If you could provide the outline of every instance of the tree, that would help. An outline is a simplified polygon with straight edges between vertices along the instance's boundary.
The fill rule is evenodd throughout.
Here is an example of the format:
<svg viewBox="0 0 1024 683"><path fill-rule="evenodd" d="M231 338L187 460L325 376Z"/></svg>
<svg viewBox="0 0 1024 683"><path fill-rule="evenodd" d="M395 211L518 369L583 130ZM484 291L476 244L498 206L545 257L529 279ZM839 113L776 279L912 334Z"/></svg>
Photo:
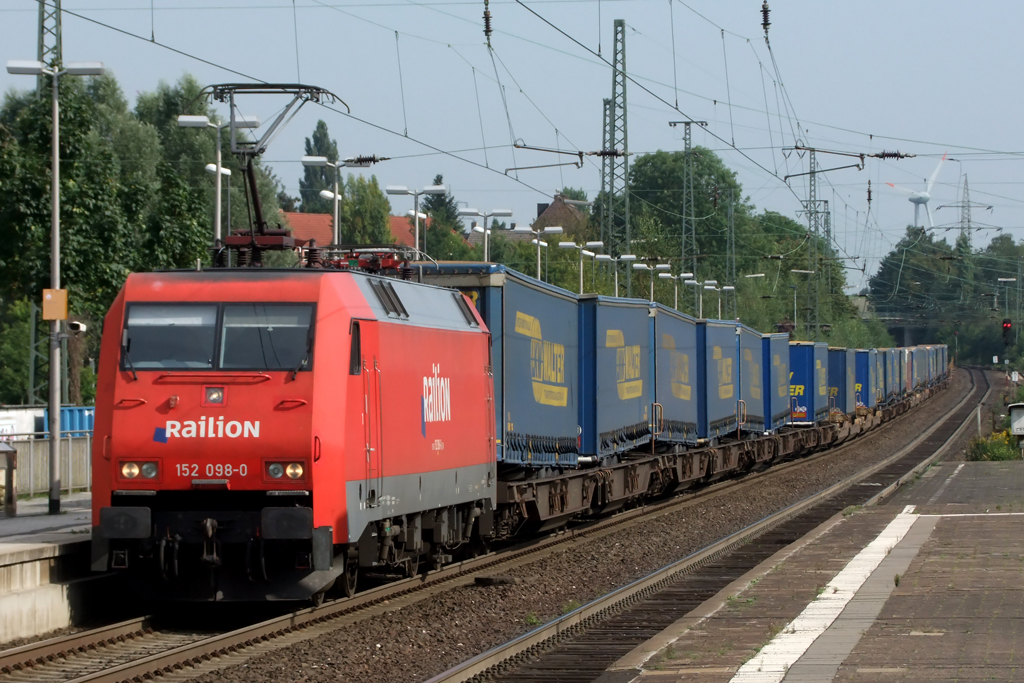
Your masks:
<svg viewBox="0 0 1024 683"><path fill-rule="evenodd" d="M341 238L343 244L387 244L391 242L390 221L391 206L387 197L381 189L375 175L368 180L364 177L349 174L343 185L343 200L339 208L339 222L342 234Z"/></svg>
<svg viewBox="0 0 1024 683"><path fill-rule="evenodd" d="M465 260L474 250L462 236L462 219L459 215L457 202L449 191L439 195L428 195L420 203L421 210L430 217L430 226L425 228L421 223L421 230L425 230L424 240L426 253L438 260ZM443 176L439 174L434 177L432 185L443 185Z"/></svg>
<svg viewBox="0 0 1024 683"><path fill-rule="evenodd" d="M333 190L335 178L334 174L339 170L328 166L318 167L303 166L303 177L299 180L301 203L301 211L305 213L333 213L333 201L324 199L319 194L321 190ZM335 163L339 158L336 141L331 139L328 132L327 125L323 120L318 120L311 138L307 137L305 141L305 156L325 156L330 163Z"/></svg>

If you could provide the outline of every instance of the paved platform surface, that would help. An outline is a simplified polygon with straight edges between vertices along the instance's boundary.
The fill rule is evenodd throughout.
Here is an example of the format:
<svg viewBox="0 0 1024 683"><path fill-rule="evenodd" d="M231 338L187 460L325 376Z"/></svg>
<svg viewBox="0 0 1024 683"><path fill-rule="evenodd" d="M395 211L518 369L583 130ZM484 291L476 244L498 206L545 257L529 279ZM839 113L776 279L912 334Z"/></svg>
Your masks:
<svg viewBox="0 0 1024 683"><path fill-rule="evenodd" d="M91 493L77 493L62 498L62 512L58 515L48 515L48 498L37 498L19 501L17 517L9 518L0 511L0 565L59 554L58 547L78 544L90 540L91 526Z"/></svg>
<svg viewBox="0 0 1024 683"><path fill-rule="evenodd" d="M935 466L880 506L847 511L763 563L658 636L620 660L600 679L609 683L695 681L748 683L829 681L922 683L926 681L1024 680L1024 461L997 463L943 463Z"/></svg>

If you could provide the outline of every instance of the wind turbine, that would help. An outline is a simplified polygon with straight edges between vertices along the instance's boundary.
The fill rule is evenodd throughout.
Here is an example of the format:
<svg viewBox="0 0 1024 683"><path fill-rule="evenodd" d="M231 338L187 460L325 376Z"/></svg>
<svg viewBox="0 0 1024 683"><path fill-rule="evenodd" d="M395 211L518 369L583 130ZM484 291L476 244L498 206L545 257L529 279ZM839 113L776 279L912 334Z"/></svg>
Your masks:
<svg viewBox="0 0 1024 683"><path fill-rule="evenodd" d="M926 188L924 192L916 191L890 183L886 184L894 189L908 196L909 201L914 204L914 226L917 227L919 223L919 209L924 206L927 216L930 228L934 227L931 211L928 207L928 203L931 198L931 192L938 174L948 154L944 154L927 182Z"/></svg>

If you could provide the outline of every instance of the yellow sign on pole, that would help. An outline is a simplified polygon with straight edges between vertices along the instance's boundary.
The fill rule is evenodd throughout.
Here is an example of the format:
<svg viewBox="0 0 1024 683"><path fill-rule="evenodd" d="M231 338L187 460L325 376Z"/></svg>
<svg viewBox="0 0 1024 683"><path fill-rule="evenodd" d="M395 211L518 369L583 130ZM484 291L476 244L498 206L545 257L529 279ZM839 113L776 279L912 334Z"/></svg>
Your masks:
<svg viewBox="0 0 1024 683"><path fill-rule="evenodd" d="M43 320L67 320L67 289L43 289L42 316Z"/></svg>

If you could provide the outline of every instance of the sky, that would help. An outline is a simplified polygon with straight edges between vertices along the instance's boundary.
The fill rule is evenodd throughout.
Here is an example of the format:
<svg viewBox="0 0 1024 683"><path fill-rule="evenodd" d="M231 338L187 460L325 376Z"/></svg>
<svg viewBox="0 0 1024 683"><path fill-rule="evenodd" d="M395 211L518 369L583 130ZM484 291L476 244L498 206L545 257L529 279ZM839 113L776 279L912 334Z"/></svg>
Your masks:
<svg viewBox="0 0 1024 683"><path fill-rule="evenodd" d="M682 149L681 130L667 123L687 118L709 122L693 141L715 150L737 174L749 203L796 218L807 195L806 177L783 178L807 170L807 156L786 150L797 142L821 149L868 154L895 150L917 156L901 160L868 159L863 170L845 169L819 174L819 197L830 202L835 247L847 260L852 291L860 288L913 220L913 206L886 182L921 190L945 153L930 202L939 238L956 239L960 208L937 208L960 202L964 176L969 177L975 244L987 244L1000 228L1019 240L1024 234L1024 146L1020 141L1022 98L1011 74L1024 72L1018 29L1024 22L1024 4L997 0L967 4L950 0L867 0L855 3L814 0L774 0L771 4L770 52L765 44L759 0L490 0L493 32L489 51L483 33L484 0L63 0L64 62L101 60L118 79L128 99L191 72L202 84L262 81L311 84L328 89L352 109L307 104L271 144L264 157L291 193L297 195L304 141L320 118L326 121L342 155L378 155L392 158L360 173L376 175L381 185L426 186L440 173L458 201L479 210L513 209L511 221L528 225L542 202L563 186L583 188L592 199L600 188L600 160L587 155L583 167L521 168L571 161L574 157L512 148L512 140L530 146L589 152L601 149L602 100L611 96L613 20L625 19L629 152ZM34 0L0 0L0 58L35 59L38 10ZM240 100L239 111L270 121L287 99L267 96ZM34 87L32 78L0 73L0 90ZM818 154L820 168L850 165L849 157ZM393 214L412 209L412 198L391 197ZM867 182L873 186L869 213Z"/></svg>

